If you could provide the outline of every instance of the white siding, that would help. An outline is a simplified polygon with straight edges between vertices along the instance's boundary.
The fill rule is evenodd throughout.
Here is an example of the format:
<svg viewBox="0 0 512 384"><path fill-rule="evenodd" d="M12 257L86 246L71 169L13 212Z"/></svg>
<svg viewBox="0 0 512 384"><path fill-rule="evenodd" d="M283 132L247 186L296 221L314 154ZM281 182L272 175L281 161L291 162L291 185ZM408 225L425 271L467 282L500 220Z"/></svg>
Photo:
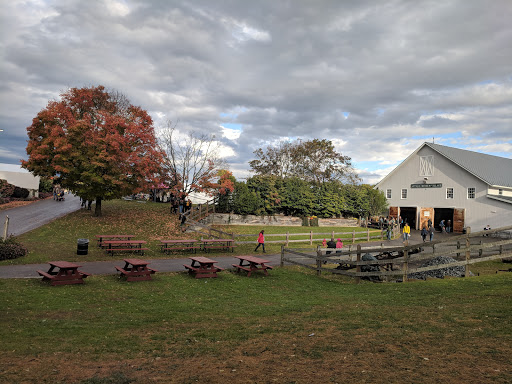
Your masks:
<svg viewBox="0 0 512 384"><path fill-rule="evenodd" d="M486 196L490 190L488 185L459 166L427 146L424 146L415 154L408 158L378 185L379 190L392 189L392 198L388 200L389 206L407 207L466 208L466 220L465 225L472 227L472 231L481 230L487 224L494 228L507 225L512 225L512 204L490 199ZM425 167L420 167L420 158L424 158L434 156L433 162L434 168L431 176L423 176ZM432 184L442 184L442 188L411 188L411 184L420 184L425 183ZM467 187L475 187L475 199L467 199ZM453 188L453 199L446 199L446 188ZM407 199L401 198L401 189L408 189ZM498 196L498 189L491 193Z"/></svg>

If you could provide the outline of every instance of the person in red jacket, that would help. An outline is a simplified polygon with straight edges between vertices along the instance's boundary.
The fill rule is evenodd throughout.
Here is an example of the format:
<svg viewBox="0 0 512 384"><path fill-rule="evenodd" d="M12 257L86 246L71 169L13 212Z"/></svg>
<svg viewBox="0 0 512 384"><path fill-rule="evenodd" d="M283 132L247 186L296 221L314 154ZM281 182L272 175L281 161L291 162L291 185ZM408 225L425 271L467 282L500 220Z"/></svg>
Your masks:
<svg viewBox="0 0 512 384"><path fill-rule="evenodd" d="M263 252L263 253L267 253L265 252L264 235L264 230L263 230L259 233L258 238L258 244L254 251L256 252L260 246L262 246Z"/></svg>

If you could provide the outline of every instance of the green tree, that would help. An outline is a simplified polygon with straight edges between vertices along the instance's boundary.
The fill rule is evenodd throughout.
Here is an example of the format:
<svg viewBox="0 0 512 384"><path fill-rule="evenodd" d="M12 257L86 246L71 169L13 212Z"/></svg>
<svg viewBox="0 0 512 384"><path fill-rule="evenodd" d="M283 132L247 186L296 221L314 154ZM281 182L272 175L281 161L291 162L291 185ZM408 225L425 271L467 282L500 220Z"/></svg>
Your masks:
<svg viewBox="0 0 512 384"><path fill-rule="evenodd" d="M254 153L258 159L249 162L252 170L258 175L274 175L280 177L297 177L303 180L313 182L317 184L333 180L337 180L354 183L360 180L352 166L350 157L343 155L335 150L333 143L329 140L323 139L314 139L309 141L296 140L295 142L284 142L275 147L267 147L266 152L262 149L257 149Z"/></svg>
<svg viewBox="0 0 512 384"><path fill-rule="evenodd" d="M280 194L282 199L281 202L282 211L287 215L294 216L310 216L314 211L314 205L315 197L314 192L311 187L310 183L296 177L292 177L284 180Z"/></svg>
<svg viewBox="0 0 512 384"><path fill-rule="evenodd" d="M256 191L251 191L248 187L246 183L242 182L235 182L235 189L233 193L233 209L234 213L242 215L256 214L262 207L262 203Z"/></svg>
<svg viewBox="0 0 512 384"><path fill-rule="evenodd" d="M320 217L327 218L340 216L342 212L344 204L344 197L342 191L343 185L337 181L333 181L329 182L325 182L316 188L317 201L317 205L315 209L315 214Z"/></svg>
<svg viewBox="0 0 512 384"><path fill-rule="evenodd" d="M277 213L280 207L281 199L279 192L282 186L282 179L272 175L262 175L260 176L255 176L247 180L247 185L250 190L257 193L262 204L261 209L255 214L265 215L263 214L271 215Z"/></svg>

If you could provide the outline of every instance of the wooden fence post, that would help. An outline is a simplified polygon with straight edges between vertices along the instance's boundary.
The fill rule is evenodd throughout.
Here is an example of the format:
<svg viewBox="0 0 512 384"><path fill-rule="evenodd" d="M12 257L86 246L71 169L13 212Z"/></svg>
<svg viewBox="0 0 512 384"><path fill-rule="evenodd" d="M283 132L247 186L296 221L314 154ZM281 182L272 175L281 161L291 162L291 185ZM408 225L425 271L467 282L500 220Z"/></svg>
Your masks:
<svg viewBox="0 0 512 384"><path fill-rule="evenodd" d="M4 225L3 238L4 242L7 238L9 223L9 217L10 216L6 215Z"/></svg>
<svg viewBox="0 0 512 384"><path fill-rule="evenodd" d="M361 246L359 243L357 246L357 252L356 261L359 262L361 261ZM361 271L361 266L358 264L356 267L356 273L362 272ZM356 278L356 284L359 284L361 279L358 275Z"/></svg>
<svg viewBox="0 0 512 384"><path fill-rule="evenodd" d="M331 239L334 239L335 235L334 229L331 233ZM341 238L341 235L340 236Z"/></svg>
<svg viewBox="0 0 512 384"><path fill-rule="evenodd" d="M370 232L368 227L367 230L367 241L370 241Z"/></svg>
<svg viewBox="0 0 512 384"><path fill-rule="evenodd" d="M313 239L313 233L314 232L310 231L310 245L312 245Z"/></svg>
<svg viewBox="0 0 512 384"><path fill-rule="evenodd" d="M284 245L281 245L281 255L280 266L283 267L284 265Z"/></svg>
<svg viewBox="0 0 512 384"><path fill-rule="evenodd" d="M479 256L481 257L483 252L483 248L480 248L479 251ZM482 240L480 240L480 245L482 245Z"/></svg>
<svg viewBox="0 0 512 384"><path fill-rule="evenodd" d="M465 270L465 277L469 277L469 273L470 273L469 269L470 251L470 243L469 234L468 237L466 239L466 250L465 257L466 261Z"/></svg>
<svg viewBox="0 0 512 384"><path fill-rule="evenodd" d="M355 242L355 229L352 234L352 244L356 243Z"/></svg>
<svg viewBox="0 0 512 384"><path fill-rule="evenodd" d="M460 240L457 240L457 249L460 249ZM460 253L457 253L457 257L461 256L460 255Z"/></svg>
<svg viewBox="0 0 512 384"><path fill-rule="evenodd" d="M405 248L404 250L404 254L403 273L403 280L404 284L408 279L407 274L408 276L408 259L409 257L407 248Z"/></svg>
<svg viewBox="0 0 512 384"><path fill-rule="evenodd" d="M288 246L289 242L289 232L286 232L286 246Z"/></svg>

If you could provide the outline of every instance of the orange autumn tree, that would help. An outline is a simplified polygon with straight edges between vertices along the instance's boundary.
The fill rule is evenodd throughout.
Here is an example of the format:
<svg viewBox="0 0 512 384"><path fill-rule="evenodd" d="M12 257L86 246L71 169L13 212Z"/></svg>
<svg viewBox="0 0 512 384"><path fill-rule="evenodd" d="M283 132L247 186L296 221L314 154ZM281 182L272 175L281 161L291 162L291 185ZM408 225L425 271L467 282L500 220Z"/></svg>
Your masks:
<svg viewBox="0 0 512 384"><path fill-rule="evenodd" d="M63 188L67 188L84 199L97 201L94 216L101 216L101 201L113 199L138 192L158 182L164 157L155 137L152 119L145 110L133 105L122 94L113 91L109 92L102 86L87 88L73 88L61 94L61 101L50 101L45 109L41 110L27 129L29 138L26 150L29 157L27 161L22 161L22 166L39 176L54 177Z"/></svg>

